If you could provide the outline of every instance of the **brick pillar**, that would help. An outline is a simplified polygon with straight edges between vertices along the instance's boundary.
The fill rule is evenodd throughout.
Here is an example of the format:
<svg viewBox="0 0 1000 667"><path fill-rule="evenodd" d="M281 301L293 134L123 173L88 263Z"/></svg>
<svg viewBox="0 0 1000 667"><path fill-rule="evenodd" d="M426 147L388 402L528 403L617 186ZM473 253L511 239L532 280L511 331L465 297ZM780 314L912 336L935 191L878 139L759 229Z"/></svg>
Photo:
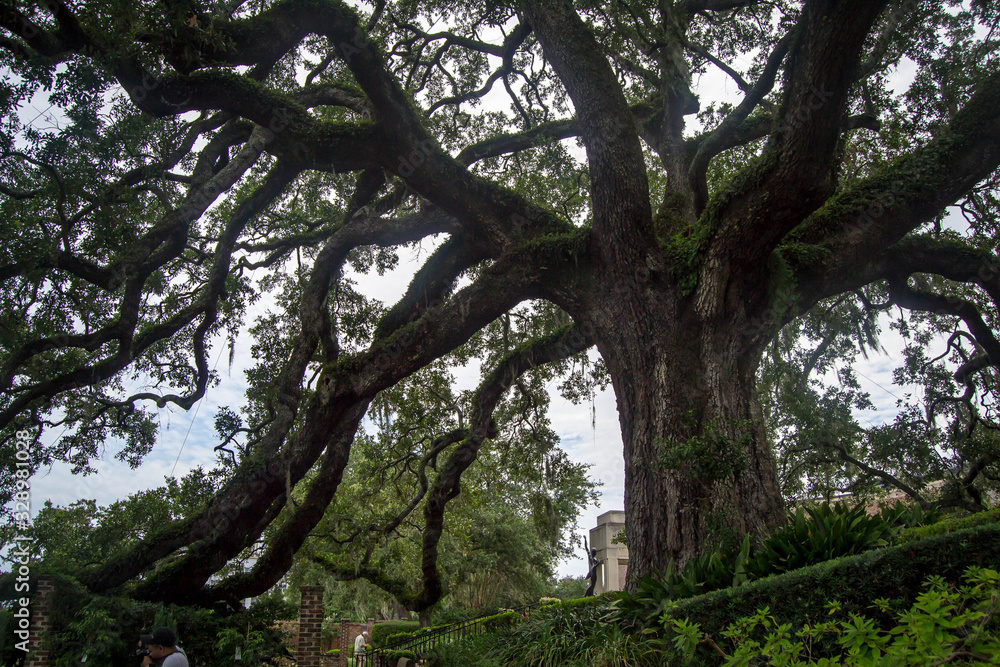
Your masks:
<svg viewBox="0 0 1000 667"><path fill-rule="evenodd" d="M349 623L351 619L341 619L339 626L339 646L340 650L339 657L339 666L346 667L349 665L347 656L349 647L353 647L353 637L349 637L350 631Z"/></svg>
<svg viewBox="0 0 1000 667"><path fill-rule="evenodd" d="M299 623L298 644L296 655L297 667L320 667L322 625L324 613L323 604L324 586L319 586L300 586L301 597Z"/></svg>
<svg viewBox="0 0 1000 667"><path fill-rule="evenodd" d="M40 576L38 579L35 594L31 602L31 620L29 645L30 649L25 661L25 667L48 667L50 663L50 651L40 649L42 636L48 633L51 629L51 609L54 598L54 583L48 577Z"/></svg>

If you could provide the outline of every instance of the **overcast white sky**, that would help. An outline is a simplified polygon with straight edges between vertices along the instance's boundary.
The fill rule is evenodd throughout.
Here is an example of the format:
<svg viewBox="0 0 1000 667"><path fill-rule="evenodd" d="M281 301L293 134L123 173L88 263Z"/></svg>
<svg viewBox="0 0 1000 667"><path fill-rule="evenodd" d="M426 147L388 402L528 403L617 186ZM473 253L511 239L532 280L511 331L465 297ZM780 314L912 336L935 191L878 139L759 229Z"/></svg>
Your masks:
<svg viewBox="0 0 1000 667"><path fill-rule="evenodd" d="M252 365L248 338L244 337L237 349L232 371L228 366L228 350L214 348L211 358L223 381L187 413L175 407L159 410L161 431L157 445L139 469L134 470L113 458L117 448L110 442L104 460L94 463L99 473L84 477L71 475L67 465L59 464L40 472L32 481L32 500L34 511L47 499L57 505L67 505L85 497L106 504L140 490L161 486L168 474L179 478L198 465L211 466L215 460L213 448L216 443L213 419L220 405L238 410L242 403L245 384L244 369ZM553 392L550 417L564 448L573 460L591 464L590 477L602 484L600 504L588 508L580 520L582 537L596 522L596 517L605 511L623 508L624 475L621 439L614 393L609 389L596 395L592 422L591 405L574 405ZM890 356L873 359L861 369L861 379L878 409L868 414L858 415L862 420L877 424L895 415L895 395L903 392L892 385L891 371L898 363L899 344L894 344L894 332L886 331L883 340L890 352ZM359 281L358 289L391 305L401 295L411 280L415 263L401 258L400 267L380 278L365 278ZM731 100L739 93L737 86L724 74L713 72L693 82L704 106L714 101ZM45 116L53 113L44 98L38 98L22 112L26 121L35 118L35 125L50 122ZM560 563L559 576L583 576L586 572L585 560L581 549L577 558ZM457 373L462 388L475 386L480 378L468 369ZM900 72L900 88L907 86L912 77L912 72ZM47 433L44 440L55 440L59 433ZM421 252L425 259L429 248L426 243ZM507 102L502 99L498 103L506 108Z"/></svg>

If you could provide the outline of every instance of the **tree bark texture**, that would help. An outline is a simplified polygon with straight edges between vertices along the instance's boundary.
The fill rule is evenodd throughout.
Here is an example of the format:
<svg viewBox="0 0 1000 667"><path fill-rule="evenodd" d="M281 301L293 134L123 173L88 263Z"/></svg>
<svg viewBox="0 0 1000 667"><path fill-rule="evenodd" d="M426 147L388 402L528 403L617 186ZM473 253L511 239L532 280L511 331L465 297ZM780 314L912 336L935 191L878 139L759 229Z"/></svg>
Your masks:
<svg viewBox="0 0 1000 667"><path fill-rule="evenodd" d="M630 554L629 581L666 570L672 560L678 566L708 548L730 543L745 534L764 535L781 522L784 512L775 466L755 396L755 373L762 349L760 342L771 325L763 320L748 320L742 310L722 315L714 311L708 318L694 306L695 298L670 299L655 280L633 281L632 290L619 289L595 304L592 319L597 346L608 366L617 399L624 450L626 529Z"/></svg>

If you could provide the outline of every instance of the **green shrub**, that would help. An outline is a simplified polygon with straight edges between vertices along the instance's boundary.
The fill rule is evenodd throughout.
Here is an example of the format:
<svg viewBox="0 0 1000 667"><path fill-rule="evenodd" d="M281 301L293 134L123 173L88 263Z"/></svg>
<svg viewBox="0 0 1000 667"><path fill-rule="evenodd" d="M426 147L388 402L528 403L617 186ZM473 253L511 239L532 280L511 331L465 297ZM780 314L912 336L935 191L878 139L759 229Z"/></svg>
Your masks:
<svg viewBox="0 0 1000 667"><path fill-rule="evenodd" d="M864 505L849 507L844 502L797 509L789 518L788 523L767 538L757 550L752 550L748 535L738 550L715 550L694 558L679 572L671 564L662 578L646 578L637 583L632 593L623 593L614 604L613 619L627 628L655 626L660 614L675 600L690 598L708 592L732 587L773 574L789 571L835 558L855 554L886 543L891 534L891 523L880 516L868 516Z"/></svg>
<svg viewBox="0 0 1000 667"><path fill-rule="evenodd" d="M484 632L493 632L502 629L511 627L520 621L522 616L516 612L510 611L504 611L481 620L482 626Z"/></svg>
<svg viewBox="0 0 1000 667"><path fill-rule="evenodd" d="M868 516L866 506L859 504L852 508L843 503L830 504L824 503L810 508L799 508L791 515L787 524L777 530L763 542L760 549L751 560L750 578L754 579L772 574L790 571L836 558L860 553L872 547L887 544L892 524L878 515Z"/></svg>
<svg viewBox="0 0 1000 667"><path fill-rule="evenodd" d="M934 524L943 519L944 515L940 509L932 508L925 511L918 503L907 504L897 500L894 505L880 508L880 517L895 528L912 528Z"/></svg>
<svg viewBox="0 0 1000 667"><path fill-rule="evenodd" d="M904 544L912 541L978 526L993 524L1000 522L1000 508L989 510L962 517L944 520L930 525L914 527L901 531L893 541L897 544Z"/></svg>
<svg viewBox="0 0 1000 667"><path fill-rule="evenodd" d="M588 667L595 664L613 667L660 665L659 657L662 649L658 641L625 632L619 625L607 622L609 607L604 604L567 605L553 605L534 611L530 618L504 631L497 633L483 645L483 653L489 662L514 667Z"/></svg>
<svg viewBox="0 0 1000 667"><path fill-rule="evenodd" d="M417 623L417 627L413 629L389 635L380 646L391 646L407 639L412 639L450 627L452 624L424 627L426 628L419 628L419 623Z"/></svg>
<svg viewBox="0 0 1000 667"><path fill-rule="evenodd" d="M500 604L494 603L486 606L474 608L456 607L448 607L435 610L432 614L433 626L447 626L484 616L493 615L501 612L505 608Z"/></svg>
<svg viewBox="0 0 1000 667"><path fill-rule="evenodd" d="M527 618L519 612L505 611L483 620L483 634L440 645L422 653L428 667L492 667L526 665L607 665L644 664L631 659L640 652L636 647L643 643L634 637L626 637L622 631L604 621L610 601L616 598L616 594L609 593L602 596L577 599L549 605L533 610ZM607 632L618 637L597 637ZM605 656L596 661L588 656ZM648 651L650 647L643 645L642 650Z"/></svg>
<svg viewBox="0 0 1000 667"><path fill-rule="evenodd" d="M616 624L631 630L637 630L643 627L652 625L665 612L672 608L676 600L685 596L678 595L673 580L677 575L669 568L667 575L662 578L655 578L648 575L636 583L631 593L623 591L617 600L613 601L609 607L611 620Z"/></svg>
<svg viewBox="0 0 1000 667"><path fill-rule="evenodd" d="M393 642L388 642L389 636L405 633L410 633L419 629L419 622L415 621L387 621L375 624L371 632L370 639L373 647L381 647Z"/></svg>
<svg viewBox="0 0 1000 667"><path fill-rule="evenodd" d="M234 659L239 654L241 667L257 667L266 663L264 661L274 654L268 650L267 639L263 632L247 630L245 633L238 629L230 627L223 630L217 635L217 641L214 647L214 654Z"/></svg>
<svg viewBox="0 0 1000 667"><path fill-rule="evenodd" d="M432 649L423 655L430 667L474 667L564 665L568 667L598 665L685 664L675 642L683 640L674 621L683 619L716 639L739 617L753 618L766 606L770 633L785 623L799 629L808 624L813 628L828 619L831 601L847 619L870 612L873 599L882 598L885 622L892 618L888 611L908 609L921 592L921 582L928 573L956 582L968 566L995 567L1000 560L1000 525L990 525L900 546L873 550L783 574L766 577L744 585L683 600L668 600L662 595L655 599L664 603L653 624L662 636L640 633L630 635L616 624L607 622L614 594L571 601L536 611L523 623L518 614L499 614L492 633ZM706 664L721 664L721 657L702 644L699 655ZM813 643L836 643L836 635L816 638Z"/></svg>
<svg viewBox="0 0 1000 667"><path fill-rule="evenodd" d="M778 622L766 607L729 625L717 638L702 633L698 624L671 618L668 622L673 631L675 646L689 662L694 660L700 647L707 644L728 664L756 664L765 660L768 664L829 665L831 657L844 665L905 664L910 665L940 665L953 662L980 661L1000 662L1000 639L998 635L997 605L1000 600L1000 574L993 570L970 567L965 574L966 585L956 590L939 577L929 577L930 589L920 594L909 610L893 616L894 626L882 630L880 620L854 613L844 615L838 603L828 604L830 615L826 620L799 625ZM883 616L890 611L886 600L876 600L872 607Z"/></svg>
<svg viewBox="0 0 1000 667"><path fill-rule="evenodd" d="M989 525L929 538L899 546L879 549L755 581L732 589L716 591L697 597L675 602L659 619L658 627L662 628L672 620L687 619L713 637L718 636L731 624L734 618L751 617L760 609L766 607L776 623L797 625L816 622L828 616L828 604L834 602L847 614L865 614L874 599L885 598L890 606L910 605L919 595L924 577L934 575L955 583L969 566L994 567L1000 560L1000 526ZM719 662L717 654L707 653L702 657L709 662ZM671 630L666 638L674 641Z"/></svg>
<svg viewBox="0 0 1000 667"><path fill-rule="evenodd" d="M503 663L497 661L488 655L488 649L497 639L491 635L480 635L480 636L464 638L451 643L440 645L424 653L422 657L425 661L426 667L506 667Z"/></svg>

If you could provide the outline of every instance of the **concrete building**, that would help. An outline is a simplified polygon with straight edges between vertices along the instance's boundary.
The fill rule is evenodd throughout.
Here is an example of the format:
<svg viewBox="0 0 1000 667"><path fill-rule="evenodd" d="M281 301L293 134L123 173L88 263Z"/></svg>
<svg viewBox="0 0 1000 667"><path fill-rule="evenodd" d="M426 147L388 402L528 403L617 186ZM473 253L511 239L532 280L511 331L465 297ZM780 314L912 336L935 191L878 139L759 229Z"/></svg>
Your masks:
<svg viewBox="0 0 1000 667"><path fill-rule="evenodd" d="M624 531L625 512L612 510L600 515L597 519L597 527L590 530L590 548L597 551L596 557L600 563L597 580L594 592L598 594L610 591L624 590L628 563L628 549L624 544L613 543L614 538Z"/></svg>

